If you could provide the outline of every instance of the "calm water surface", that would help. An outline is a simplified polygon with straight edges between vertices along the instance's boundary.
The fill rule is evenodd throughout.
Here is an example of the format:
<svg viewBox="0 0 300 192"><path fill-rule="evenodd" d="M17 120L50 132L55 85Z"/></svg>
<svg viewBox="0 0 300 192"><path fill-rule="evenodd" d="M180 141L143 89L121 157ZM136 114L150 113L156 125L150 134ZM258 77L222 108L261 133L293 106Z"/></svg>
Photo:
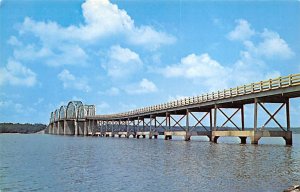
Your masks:
<svg viewBox="0 0 300 192"><path fill-rule="evenodd" d="M189 142L179 140L165 141L161 139L154 140L144 139L74 137L34 134L28 135L12 134L1 134L0 139L0 191L281 191L291 185L300 183L300 135L294 135L294 147L286 147L282 139L265 139L261 141L262 145L239 145L235 139L221 139L219 144L205 142L206 138Z"/></svg>

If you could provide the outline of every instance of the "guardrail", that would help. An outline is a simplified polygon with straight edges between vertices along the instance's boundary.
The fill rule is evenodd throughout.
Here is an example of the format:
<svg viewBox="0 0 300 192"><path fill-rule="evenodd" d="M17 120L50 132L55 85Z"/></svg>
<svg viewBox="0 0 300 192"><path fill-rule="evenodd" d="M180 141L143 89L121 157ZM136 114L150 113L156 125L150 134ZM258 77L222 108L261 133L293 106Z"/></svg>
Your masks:
<svg viewBox="0 0 300 192"><path fill-rule="evenodd" d="M197 96L185 98L157 105L142 108L134 110L128 112L106 115L97 115L97 117L108 119L111 118L124 118L124 117L140 115L151 112L159 111L181 107L194 104L198 104L210 101L218 100L228 98L239 96L271 90L293 86L300 85L300 74L292 74L292 75L281 77L244 85L220 91L204 94Z"/></svg>

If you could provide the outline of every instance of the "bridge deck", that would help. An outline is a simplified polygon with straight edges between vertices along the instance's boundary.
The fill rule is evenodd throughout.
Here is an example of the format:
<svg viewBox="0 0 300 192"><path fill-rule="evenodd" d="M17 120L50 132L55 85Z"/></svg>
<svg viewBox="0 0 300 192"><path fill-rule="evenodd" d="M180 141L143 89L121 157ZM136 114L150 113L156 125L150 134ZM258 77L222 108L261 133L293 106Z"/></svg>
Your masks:
<svg viewBox="0 0 300 192"><path fill-rule="evenodd" d="M185 114L187 108L191 111L202 112L208 111L215 107L215 105L220 105L225 108L235 107L241 105L250 104L255 102L254 99L259 98L263 102L265 101L271 103L279 103L284 101L284 99L299 97L300 95L300 74L297 74L284 77L280 77L276 79L272 79L242 86L209 94L205 94L200 96L187 98L159 105L152 106L132 111L125 113L106 115L98 115L87 117L87 119L96 120L125 120L129 118L137 119L139 117L149 117L152 115L164 117L166 113L175 114Z"/></svg>

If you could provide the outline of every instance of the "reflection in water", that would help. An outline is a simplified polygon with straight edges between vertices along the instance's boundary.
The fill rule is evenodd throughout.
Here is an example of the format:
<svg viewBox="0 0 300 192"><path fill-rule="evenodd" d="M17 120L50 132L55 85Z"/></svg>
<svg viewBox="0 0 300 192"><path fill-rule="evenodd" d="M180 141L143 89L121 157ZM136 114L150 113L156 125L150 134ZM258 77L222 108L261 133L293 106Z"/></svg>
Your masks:
<svg viewBox="0 0 300 192"><path fill-rule="evenodd" d="M300 144L296 142L293 147L287 147L283 145L269 144L266 140L264 145L245 145L226 143L216 144L197 140L190 142L141 139L74 137L43 135L18 135L0 135L0 191L26 191L30 190L39 191L141 191L264 191L281 191L289 185L300 183ZM300 135L294 135L294 141L299 140Z"/></svg>

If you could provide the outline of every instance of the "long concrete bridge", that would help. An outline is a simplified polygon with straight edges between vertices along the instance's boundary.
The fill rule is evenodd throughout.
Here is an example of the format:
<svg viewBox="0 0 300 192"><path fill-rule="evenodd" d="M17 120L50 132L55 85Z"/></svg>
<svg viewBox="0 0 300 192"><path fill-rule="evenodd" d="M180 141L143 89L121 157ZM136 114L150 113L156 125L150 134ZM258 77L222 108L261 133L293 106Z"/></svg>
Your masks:
<svg viewBox="0 0 300 192"><path fill-rule="evenodd" d="M246 143L246 138L250 137L252 144L258 144L259 139L263 137L281 137L285 139L287 145L292 145L292 132L290 128L290 98L300 97L300 74L292 74L294 75L285 76L249 84L211 93L182 99L121 113L106 115L95 115L95 105L85 105L80 101L70 101L67 106L62 106L51 113L50 122L48 128L48 134L73 135L116 137L150 138L156 138L162 134L166 140L172 139L173 136L183 136L185 141L189 141L192 136L207 136L211 142L217 142L219 137L239 137L242 144ZM246 117L253 119L253 127L249 128L245 128L244 109L245 105L254 105L252 117ZM268 116L264 124L258 125L258 111L263 112ZM285 126L275 117L281 110L285 110ZM279 108L273 113L270 112L266 104ZM277 129L271 129L267 128L268 124L272 121L275 123ZM223 118L224 122L220 122L221 115ZM225 126L231 123L232 127ZM231 114L227 114L230 110Z"/></svg>

